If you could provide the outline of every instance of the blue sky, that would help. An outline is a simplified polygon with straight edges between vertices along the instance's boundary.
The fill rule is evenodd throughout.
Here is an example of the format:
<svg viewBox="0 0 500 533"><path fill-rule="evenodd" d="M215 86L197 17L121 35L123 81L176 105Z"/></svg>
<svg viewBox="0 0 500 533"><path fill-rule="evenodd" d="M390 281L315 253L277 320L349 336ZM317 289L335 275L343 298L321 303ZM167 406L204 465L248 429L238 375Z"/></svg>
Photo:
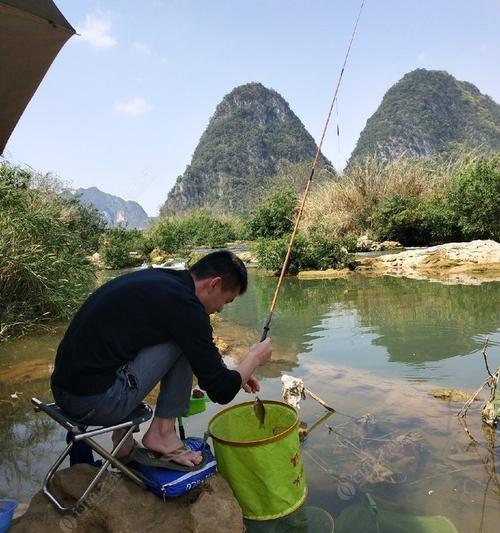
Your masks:
<svg viewBox="0 0 500 533"><path fill-rule="evenodd" d="M281 93L315 139L319 139L360 4L353 0L118 0L56 0L57 6L82 36L74 36L62 49L19 122L3 154L14 163L26 163L38 171L54 173L75 188L95 186L108 193L139 202L151 216L156 214L178 175L183 173L201 136L222 97L240 84L256 81ZM469 81L500 103L500 0L366 0L323 152L337 168L343 168L367 120L377 108L385 92L406 73L417 68L446 70L458 79ZM340 138L335 134L338 119Z"/></svg>

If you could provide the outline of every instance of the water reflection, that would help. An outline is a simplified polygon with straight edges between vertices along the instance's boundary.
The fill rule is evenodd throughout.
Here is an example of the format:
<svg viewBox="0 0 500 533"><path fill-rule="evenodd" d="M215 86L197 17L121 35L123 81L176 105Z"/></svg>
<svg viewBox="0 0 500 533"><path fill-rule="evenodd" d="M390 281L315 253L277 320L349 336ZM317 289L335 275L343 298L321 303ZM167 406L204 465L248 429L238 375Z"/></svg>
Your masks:
<svg viewBox="0 0 500 533"><path fill-rule="evenodd" d="M456 420L457 406L435 400L421 387L403 380L389 380L388 376L436 381L444 378L452 386L478 387L485 377L481 357L476 357L487 335L491 336L489 355L491 369L500 365L499 305L500 283L489 283L478 286L447 286L415 280L355 277L349 280L285 281L271 327L274 348L273 361L262 368L262 398L279 399L281 385L277 378L286 372L305 379L308 386L338 410L357 418L370 412L377 417L372 432L356 436L352 420L338 413L312 430L304 445L311 504L321 506L336 517L356 499L344 500L338 496L339 476L352 476L361 461L348 454L346 441L325 426L330 425L360 448L360 438L389 439L419 431L423 441L403 441L404 454L392 457L385 451L394 483L383 481L369 484L381 505L406 512L449 515L463 532L477 531L482 519L485 531L496 531L499 514L497 481L487 473L481 458L490 466L499 460L500 447L488 451L484 444L473 450ZM30 397L51 398L48 379L56 348L65 327L61 326L53 331L0 345L0 495L27 499L40 487L43 476L65 442L63 432L43 415L34 415L29 402ZM258 277L252 272L248 292L225 309L216 331L231 347L231 356L238 360L260 338L262 325L267 315L276 282L275 278ZM209 405L206 415L188 419L186 426L190 435L203 435L208 420L221 406ZM323 412L317 404L307 401L301 411L301 417L312 428ZM374 440L367 451L376 456L384 446ZM323 462L334 475L326 473L312 460L312 456ZM474 406L469 417L478 421L478 406ZM240 393L234 402L248 401L248 396ZM481 425L476 423L475 434L481 436ZM394 476L403 472L407 478ZM365 488L357 485L358 494Z"/></svg>
<svg viewBox="0 0 500 533"><path fill-rule="evenodd" d="M418 367L423 363L435 362L472 353L483 347L486 336L492 336L490 352L498 355L500 315L500 283L494 282L476 286L445 285L401 278L367 278L359 276L348 280L332 280L300 281L288 278L283 285L270 331L276 353L307 354L314 348L318 357L332 358L343 363L351 362L360 367L382 366L388 361ZM251 280L248 293L233 303L223 314L249 331L241 337L251 345L261 334L256 324L262 324L267 315L276 282L274 278L256 277ZM285 363L266 375L275 376L287 369ZM298 365L292 354L288 370ZM382 356L384 361L376 362Z"/></svg>

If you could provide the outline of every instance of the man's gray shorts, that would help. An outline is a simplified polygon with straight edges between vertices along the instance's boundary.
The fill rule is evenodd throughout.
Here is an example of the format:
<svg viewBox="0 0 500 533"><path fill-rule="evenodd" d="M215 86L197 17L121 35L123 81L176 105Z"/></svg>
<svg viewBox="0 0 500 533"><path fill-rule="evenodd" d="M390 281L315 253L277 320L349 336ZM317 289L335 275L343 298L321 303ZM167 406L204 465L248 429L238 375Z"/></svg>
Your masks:
<svg viewBox="0 0 500 533"><path fill-rule="evenodd" d="M192 383L192 371L189 362L175 343L164 343L142 349L134 359L117 370L115 382L105 392L90 396L78 396L53 386L53 393L56 403L78 422L87 425L108 425L118 423L131 413L144 399L155 386L160 381L160 389L155 410L155 415L162 418L170 418L181 416L188 408Z"/></svg>

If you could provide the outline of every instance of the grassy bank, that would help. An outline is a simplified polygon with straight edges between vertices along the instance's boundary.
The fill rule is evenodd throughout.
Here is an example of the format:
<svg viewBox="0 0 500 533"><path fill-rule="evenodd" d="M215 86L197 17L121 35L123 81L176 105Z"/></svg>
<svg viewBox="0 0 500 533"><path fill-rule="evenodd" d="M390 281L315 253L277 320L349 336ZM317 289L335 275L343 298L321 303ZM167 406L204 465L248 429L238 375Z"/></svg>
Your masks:
<svg viewBox="0 0 500 533"><path fill-rule="evenodd" d="M312 190L305 212L304 229L320 226L329 234L339 237L353 234L357 235L368 234L376 240L396 240L405 245L427 245L476 239L500 239L500 210L498 200L500 196L500 154L484 155L477 152L461 153L450 159L400 159L386 165L371 157L353 167L338 180L320 184Z"/></svg>
<svg viewBox="0 0 500 533"><path fill-rule="evenodd" d="M95 284L94 268L87 259L88 254L96 250L99 236L105 226L95 210L81 205L75 200L66 199L60 196L61 184L52 177L2 163L0 171L0 341L19 335L50 321L66 319L71 316Z"/></svg>

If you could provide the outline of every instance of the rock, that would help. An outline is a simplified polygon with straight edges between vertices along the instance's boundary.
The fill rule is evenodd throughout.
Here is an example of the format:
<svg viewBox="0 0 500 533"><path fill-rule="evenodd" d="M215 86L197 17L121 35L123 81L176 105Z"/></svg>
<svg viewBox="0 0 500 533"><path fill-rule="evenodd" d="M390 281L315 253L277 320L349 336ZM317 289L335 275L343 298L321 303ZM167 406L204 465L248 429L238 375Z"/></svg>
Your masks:
<svg viewBox="0 0 500 533"><path fill-rule="evenodd" d="M489 281L500 280L500 244L491 240L477 240L465 243L449 243L442 245L425 248L404 251L397 254L389 254L374 258L366 258L358 260L359 266L358 271L370 274L381 275L402 276L417 279L427 279L449 283L458 283L479 284L483 281Z"/></svg>
<svg viewBox="0 0 500 533"><path fill-rule="evenodd" d="M160 265L164 263L166 261L168 254L162 251L157 248L155 248L150 252L149 257L150 260L153 265Z"/></svg>
<svg viewBox="0 0 500 533"><path fill-rule="evenodd" d="M346 279L354 275L354 272L346 268L344 269L329 269L321 271L315 271L311 270L307 271L301 271L297 274L298 279L304 280L315 279Z"/></svg>
<svg viewBox="0 0 500 533"><path fill-rule="evenodd" d="M134 266L138 266L143 264L146 259L144 255L139 252L135 251L132 251L128 253L129 259L129 266L133 267Z"/></svg>
<svg viewBox="0 0 500 533"><path fill-rule="evenodd" d="M367 235L362 235L357 239L356 248L358 252L381 251L396 249L401 249L402 247L401 243L394 241L386 241L380 242L369 239Z"/></svg>
<svg viewBox="0 0 500 533"><path fill-rule="evenodd" d="M383 241L381 244L381 250L388 250L399 249L403 248L402 244L400 242L396 241Z"/></svg>
<svg viewBox="0 0 500 533"><path fill-rule="evenodd" d="M496 428L500 419L500 396L498 400L493 401L489 401L483 406L482 413L482 419L484 423L488 424L491 428Z"/></svg>
<svg viewBox="0 0 500 533"><path fill-rule="evenodd" d="M195 251L191 252L186 263L186 268L190 268L207 254L203 252L198 252L200 251L194 252Z"/></svg>
<svg viewBox="0 0 500 533"><path fill-rule="evenodd" d="M175 533L187 531L194 533L220 533L222 523L224 531L244 532L242 512L229 486L219 473L203 484L178 498L164 501L150 492L143 489L118 474L106 473L87 499L88 503L73 514L61 515L41 491L34 496L25 515L13 521L10 533L46 533L59 531L63 533L136 533ZM95 472L94 468L88 465L77 465L57 472L53 482L54 491L65 502L73 500L81 494Z"/></svg>
<svg viewBox="0 0 500 533"><path fill-rule="evenodd" d="M230 353L231 349L228 343L221 338L215 335L214 336L214 343L218 350L220 354L224 355Z"/></svg>
<svg viewBox="0 0 500 533"><path fill-rule="evenodd" d="M235 254L245 263L255 262L255 258L253 257L252 253L248 251L243 251L245 252L240 252Z"/></svg>
<svg viewBox="0 0 500 533"><path fill-rule="evenodd" d="M371 248L374 242L373 240L369 239L367 235L361 235L357 240L356 247L358 252L366 252L371 251Z"/></svg>
<svg viewBox="0 0 500 533"><path fill-rule="evenodd" d="M453 402L460 402L464 403L473 395L471 393L457 389L436 389L432 391L432 395L436 398L447 400ZM479 401L479 398L476 398L476 401Z"/></svg>

